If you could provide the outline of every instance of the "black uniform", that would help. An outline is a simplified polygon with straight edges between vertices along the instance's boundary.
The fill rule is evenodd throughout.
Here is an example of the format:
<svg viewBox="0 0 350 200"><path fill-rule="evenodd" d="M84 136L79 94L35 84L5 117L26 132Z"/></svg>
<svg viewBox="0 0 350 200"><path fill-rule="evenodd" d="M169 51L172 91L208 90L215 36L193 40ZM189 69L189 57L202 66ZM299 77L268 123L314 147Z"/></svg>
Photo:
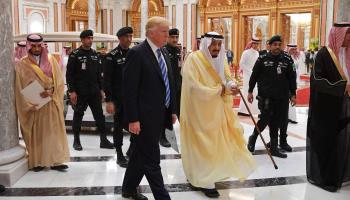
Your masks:
<svg viewBox="0 0 350 200"><path fill-rule="evenodd" d="M109 145L109 142L106 137L105 124L105 118L103 114L101 98L102 84L102 69L101 60L96 51L92 49L86 50L80 47L72 52L69 57L67 67L66 78L69 92L77 92L77 104L73 107L74 111L73 122L73 129L75 140L78 139L85 110L86 110L88 105L91 110L101 137L101 143L100 147L104 147ZM79 142L80 145L80 139Z"/></svg>
<svg viewBox="0 0 350 200"><path fill-rule="evenodd" d="M171 45L168 44L164 46L166 51L165 51L168 55L170 59L172 68L174 81L176 97L177 105L177 114L176 112L178 119L180 116L180 107L181 91L182 83L181 68L180 63L181 65L181 52L179 48L171 46Z"/></svg>
<svg viewBox="0 0 350 200"><path fill-rule="evenodd" d="M256 83L258 83L258 106L261 113L260 118L257 124L260 130L263 131L268 124L270 128L271 148L272 153L277 150L278 138L278 129L283 127L288 116L289 98L292 96L296 95L296 74L293 61L291 57L283 52L279 55L275 56L269 52L260 56L254 66L252 75L251 75L249 83L249 92L252 93ZM254 129L254 133L249 139L248 149L253 150L255 143L258 133L256 129ZM281 140L286 138L286 134L284 135L281 131Z"/></svg>
<svg viewBox="0 0 350 200"><path fill-rule="evenodd" d="M122 133L123 125L122 127L123 121L123 117L122 94L122 71L124 67L125 63L126 55L129 49L123 50L120 45L114 49L109 53L105 56L104 71L104 90L106 97L106 102L113 102L117 111L114 115L114 129L113 136L114 144L116 148L120 148L123 144L123 131Z"/></svg>

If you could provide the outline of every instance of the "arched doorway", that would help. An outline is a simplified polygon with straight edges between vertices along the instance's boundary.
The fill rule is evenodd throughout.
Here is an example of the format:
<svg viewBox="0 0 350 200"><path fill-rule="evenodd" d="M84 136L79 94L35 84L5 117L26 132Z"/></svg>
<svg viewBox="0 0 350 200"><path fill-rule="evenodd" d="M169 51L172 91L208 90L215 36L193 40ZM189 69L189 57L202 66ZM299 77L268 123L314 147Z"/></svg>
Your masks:
<svg viewBox="0 0 350 200"><path fill-rule="evenodd" d="M134 36L138 38L141 36L141 26L141 0L132 0L131 9L128 13L128 16L130 20L128 23L134 30ZM148 0L148 15L149 17L156 16L160 16L165 17L164 4L163 0Z"/></svg>
<svg viewBox="0 0 350 200"><path fill-rule="evenodd" d="M90 0L68 0L66 5L67 11L67 17L68 31L81 31L88 28L88 1ZM95 0L96 24L97 25L99 9L99 5L98 0Z"/></svg>

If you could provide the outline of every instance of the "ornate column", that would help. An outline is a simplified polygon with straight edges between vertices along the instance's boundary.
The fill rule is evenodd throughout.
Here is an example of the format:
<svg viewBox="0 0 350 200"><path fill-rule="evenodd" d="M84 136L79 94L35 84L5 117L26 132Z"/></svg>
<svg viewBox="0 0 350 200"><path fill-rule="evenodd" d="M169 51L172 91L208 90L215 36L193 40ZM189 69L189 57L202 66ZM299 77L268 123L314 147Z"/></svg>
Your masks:
<svg viewBox="0 0 350 200"><path fill-rule="evenodd" d="M89 29L91 29L95 31L96 31L96 11L95 6L96 8L95 0L89 0L88 3L88 25Z"/></svg>
<svg viewBox="0 0 350 200"><path fill-rule="evenodd" d="M188 0L187 9L187 32L182 34L186 34L187 42L186 40L187 44L187 47L186 45L187 50L188 50L192 49L192 30L193 32L194 30L195 32L195 27L193 27L193 30L192 29L192 5L195 5L190 1L192 0Z"/></svg>
<svg viewBox="0 0 350 200"><path fill-rule="evenodd" d="M184 2L184 0L177 0L176 3L176 28L182 31L182 33L184 29L183 26L183 17L184 11L183 13L184 7L183 8ZM179 37L179 43L184 44L183 39L183 34L180 34Z"/></svg>
<svg viewBox="0 0 350 200"><path fill-rule="evenodd" d="M145 26L147 22L148 18L148 0L141 0L141 25L140 29L141 33L140 38L145 38Z"/></svg>
<svg viewBox="0 0 350 200"><path fill-rule="evenodd" d="M25 157L25 149L19 145L19 139L17 119L15 105L15 101L14 86L15 76L13 54L13 49L12 14L11 15L12 7L11 0L0 0L0 28L0 45L2 49L0 53L1 58L4 58L0 64L0 118L0 184L7 186L13 185L14 183L28 171L28 165L27 160Z"/></svg>
<svg viewBox="0 0 350 200"><path fill-rule="evenodd" d="M233 42L234 40L233 45L234 60L233 62L235 66L237 66L240 58L239 39L239 20L239 11L237 10L235 10L233 14Z"/></svg>
<svg viewBox="0 0 350 200"><path fill-rule="evenodd" d="M345 21L349 22L350 20L350 11L349 13L350 7L350 1L348 0L339 0L337 11L337 21Z"/></svg>

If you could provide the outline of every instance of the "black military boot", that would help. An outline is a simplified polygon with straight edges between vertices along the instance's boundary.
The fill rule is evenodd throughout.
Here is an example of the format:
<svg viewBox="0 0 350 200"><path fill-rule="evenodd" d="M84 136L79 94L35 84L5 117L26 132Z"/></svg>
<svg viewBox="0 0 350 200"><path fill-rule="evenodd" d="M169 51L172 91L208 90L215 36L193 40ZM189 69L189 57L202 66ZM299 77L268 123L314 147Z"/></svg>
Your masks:
<svg viewBox="0 0 350 200"><path fill-rule="evenodd" d="M128 166L128 160L124 157L121 147L117 147L116 149L117 157L117 163L120 167L125 168Z"/></svg>
<svg viewBox="0 0 350 200"><path fill-rule="evenodd" d="M248 149L252 154L255 150L255 146L258 135L254 132L250 137L249 136L247 147Z"/></svg>
<svg viewBox="0 0 350 200"><path fill-rule="evenodd" d="M161 135L160 140L160 145L164 147L168 147L166 148L171 147L171 145L165 136L165 133Z"/></svg>
<svg viewBox="0 0 350 200"><path fill-rule="evenodd" d="M74 133L74 135L73 148L78 151L82 151L83 149L80 142L80 137L79 133Z"/></svg>
<svg viewBox="0 0 350 200"><path fill-rule="evenodd" d="M0 193L4 192L5 191L5 187L2 185L0 185Z"/></svg>
<svg viewBox="0 0 350 200"><path fill-rule="evenodd" d="M279 143L280 148L288 152L292 152L292 148L287 142L287 141L286 137L280 137L280 145Z"/></svg>
<svg viewBox="0 0 350 200"><path fill-rule="evenodd" d="M107 138L106 133L101 133L100 138L100 148L113 149L114 149L114 144L110 142Z"/></svg>
<svg viewBox="0 0 350 200"><path fill-rule="evenodd" d="M278 141L277 138L271 138L270 147L270 149L271 155L276 157L283 158L287 158L287 154L285 154L281 152L280 151L277 146L278 144L277 145Z"/></svg>

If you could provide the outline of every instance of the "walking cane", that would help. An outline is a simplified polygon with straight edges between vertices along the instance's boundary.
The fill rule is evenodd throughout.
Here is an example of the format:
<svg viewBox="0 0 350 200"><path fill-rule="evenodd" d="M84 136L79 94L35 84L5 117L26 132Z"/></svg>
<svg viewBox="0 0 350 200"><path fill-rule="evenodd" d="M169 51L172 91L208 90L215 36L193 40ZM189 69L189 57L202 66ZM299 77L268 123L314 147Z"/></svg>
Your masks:
<svg viewBox="0 0 350 200"><path fill-rule="evenodd" d="M268 154L268 155L270 158L273 164L275 169L276 169L277 171L278 167L275 162L272 156L270 151L267 147L266 143L256 122L253 116L245 99L240 89L239 88L239 93L245 105L245 108L246 106L248 113L249 111L249 116L250 116L261 139Z"/></svg>

